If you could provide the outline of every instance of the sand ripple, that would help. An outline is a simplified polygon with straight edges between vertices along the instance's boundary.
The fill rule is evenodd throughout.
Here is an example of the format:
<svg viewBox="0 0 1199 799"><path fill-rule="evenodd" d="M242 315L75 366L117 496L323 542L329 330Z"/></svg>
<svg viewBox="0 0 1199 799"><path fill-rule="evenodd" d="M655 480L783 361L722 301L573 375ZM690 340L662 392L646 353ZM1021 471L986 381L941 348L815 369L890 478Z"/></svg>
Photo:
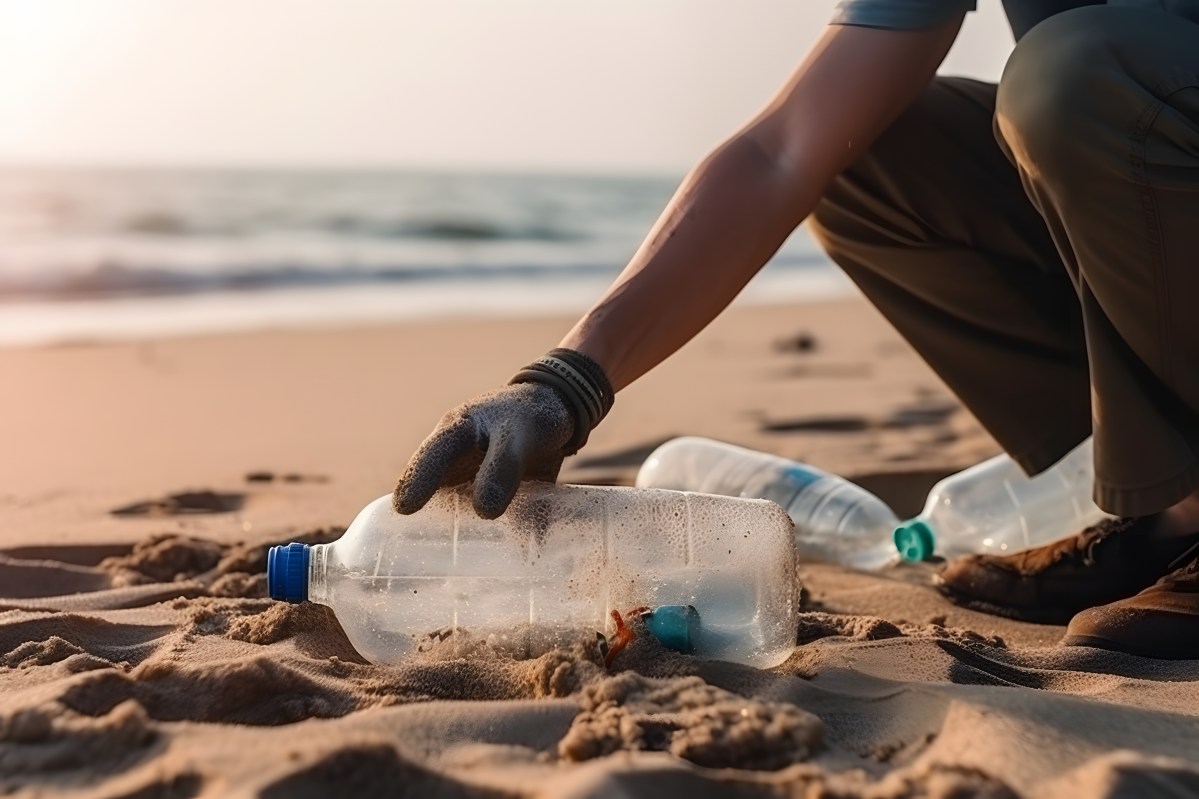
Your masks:
<svg viewBox="0 0 1199 799"><path fill-rule="evenodd" d="M27 796L53 793L79 797L378 796L402 785L412 794L448 796L594 796L660 794L832 797L1111 796L1194 795L1199 789L1199 662L1151 662L1092 650L1014 645L1010 626L955 626L937 613L932 593L890 577L836 576L819 609L802 614L795 653L772 671L678 655L642 635L605 670L591 632L568 641L540 642L532 634L499 641L462 637L437 643L404 664L380 667L358 657L329 609L312 605L291 606L264 599L265 545L231 546L177 536L160 536L83 566L78 555L32 560L0 556L0 575L9 578L0 611L0 793ZM837 585L882 592L918 622L835 612ZM326 541L340 532L322 529L304 538Z"/></svg>

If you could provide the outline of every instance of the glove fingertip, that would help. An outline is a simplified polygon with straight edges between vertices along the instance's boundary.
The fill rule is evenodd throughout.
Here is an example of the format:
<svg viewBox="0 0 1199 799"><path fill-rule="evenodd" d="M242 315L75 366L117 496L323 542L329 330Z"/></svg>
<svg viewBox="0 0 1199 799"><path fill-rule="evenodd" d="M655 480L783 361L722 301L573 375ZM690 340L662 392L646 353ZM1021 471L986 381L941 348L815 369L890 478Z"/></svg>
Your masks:
<svg viewBox="0 0 1199 799"><path fill-rule="evenodd" d="M524 472L525 442L509 428L498 430L493 438L485 459L478 471L474 486L473 503L476 513L482 518L493 519L503 514L511 502L518 488Z"/></svg>
<svg viewBox="0 0 1199 799"><path fill-rule="evenodd" d="M404 515L412 514L420 510L429 501L437 486L421 486L415 481L405 476L400 479L392 494L392 507L398 513Z"/></svg>
<svg viewBox="0 0 1199 799"><path fill-rule="evenodd" d="M476 482L473 494L473 504L476 514L485 519L495 519L502 515L511 503L519 484L518 480L510 482L503 479L481 480Z"/></svg>
<svg viewBox="0 0 1199 799"><path fill-rule="evenodd" d="M392 492L392 506L394 511L402 515L407 515L419 510L421 503L414 503L411 499L405 483L400 482Z"/></svg>
<svg viewBox="0 0 1199 799"><path fill-rule="evenodd" d="M399 479L392 495L392 504L395 511L403 515L415 513L425 506L442 484L453 465L473 448L474 434L473 429L464 419L450 426L438 428L422 444Z"/></svg>

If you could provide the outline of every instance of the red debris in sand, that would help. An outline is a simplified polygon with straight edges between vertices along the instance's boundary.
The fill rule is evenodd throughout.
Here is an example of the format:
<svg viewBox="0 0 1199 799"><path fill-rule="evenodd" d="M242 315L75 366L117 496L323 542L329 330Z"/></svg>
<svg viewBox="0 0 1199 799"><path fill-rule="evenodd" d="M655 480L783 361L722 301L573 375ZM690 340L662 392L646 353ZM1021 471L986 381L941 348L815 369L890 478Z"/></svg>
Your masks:
<svg viewBox="0 0 1199 799"><path fill-rule="evenodd" d="M624 620L619 612L615 609L611 611L611 615L616 625L616 641L612 643L604 657L604 664L606 668L610 668L612 662L617 654L625 649L635 636L633 631ZM640 607L630 611L627 615L631 616L642 614L649 611L649 607Z"/></svg>

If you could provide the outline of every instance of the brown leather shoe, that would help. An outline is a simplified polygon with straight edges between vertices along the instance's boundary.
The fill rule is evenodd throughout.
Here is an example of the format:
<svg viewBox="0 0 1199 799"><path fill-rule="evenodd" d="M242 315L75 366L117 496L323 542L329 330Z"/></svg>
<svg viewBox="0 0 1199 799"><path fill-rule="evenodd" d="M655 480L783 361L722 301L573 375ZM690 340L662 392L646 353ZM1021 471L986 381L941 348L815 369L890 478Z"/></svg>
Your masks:
<svg viewBox="0 0 1199 799"><path fill-rule="evenodd" d="M1183 565L1133 597L1083 611L1071 620L1063 644L1069 646L1088 646L1159 659L1199 659L1199 543L1188 554Z"/></svg>
<svg viewBox="0 0 1199 799"><path fill-rule="evenodd" d="M1170 570L1172 563L1191 546L1199 542L1199 533L1182 539L1148 535L1156 521L1156 516L1133 518L1106 519L1070 538L1007 556L973 555L948 561L938 575L938 590L958 605L1032 622L1064 624L1082 610L1128 598L1150 586Z"/></svg>

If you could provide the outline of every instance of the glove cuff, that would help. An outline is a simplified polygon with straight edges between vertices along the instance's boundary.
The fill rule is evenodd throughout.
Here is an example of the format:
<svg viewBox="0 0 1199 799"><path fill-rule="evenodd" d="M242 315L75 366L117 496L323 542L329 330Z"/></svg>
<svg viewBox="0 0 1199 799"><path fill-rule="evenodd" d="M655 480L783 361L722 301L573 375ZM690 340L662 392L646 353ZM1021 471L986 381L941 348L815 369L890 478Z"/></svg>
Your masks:
<svg viewBox="0 0 1199 799"><path fill-rule="evenodd" d="M585 444L591 431L598 425L611 409L614 403L614 392L610 382L600 365L588 356L570 349L556 348L519 371L508 383L536 382L551 386L560 392L574 412L575 420L574 434L565 447L565 455L572 455Z"/></svg>

